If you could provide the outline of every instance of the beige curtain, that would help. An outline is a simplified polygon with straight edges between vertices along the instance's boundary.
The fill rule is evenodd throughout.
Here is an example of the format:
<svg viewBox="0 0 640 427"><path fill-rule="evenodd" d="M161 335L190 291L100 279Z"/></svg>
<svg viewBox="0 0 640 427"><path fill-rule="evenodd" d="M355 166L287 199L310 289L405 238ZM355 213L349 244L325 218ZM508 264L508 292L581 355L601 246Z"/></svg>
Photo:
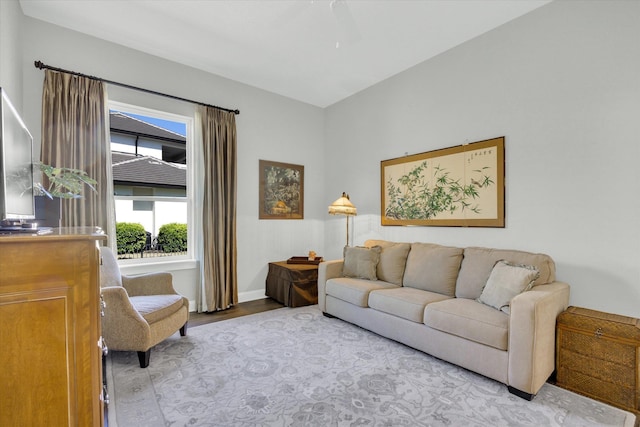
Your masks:
<svg viewBox="0 0 640 427"><path fill-rule="evenodd" d="M82 170L98 182L95 193L86 187L81 199L62 199L61 226L66 227L100 227L109 235L114 235L114 209L112 201L113 192L107 97L105 85L99 81L69 74L45 70L45 75L42 100L42 130L41 161L52 166L73 168Z"/></svg>
<svg viewBox="0 0 640 427"><path fill-rule="evenodd" d="M236 304L238 299L237 284L236 216L237 194L237 150L235 117L233 113L209 107L201 106L199 112L201 118L204 168L204 187L202 217L203 233L202 284L204 303L198 310L205 311L214 311L226 309Z"/></svg>

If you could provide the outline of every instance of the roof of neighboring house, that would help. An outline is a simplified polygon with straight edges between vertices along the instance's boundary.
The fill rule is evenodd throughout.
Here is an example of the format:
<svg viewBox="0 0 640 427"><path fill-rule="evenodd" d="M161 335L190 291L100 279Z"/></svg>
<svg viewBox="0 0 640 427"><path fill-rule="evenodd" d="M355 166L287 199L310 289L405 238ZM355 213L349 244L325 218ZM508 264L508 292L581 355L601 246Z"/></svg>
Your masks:
<svg viewBox="0 0 640 427"><path fill-rule="evenodd" d="M112 152L112 166L114 183L125 183L129 185L134 185L179 188L186 188L186 165L167 162L150 156L136 156L135 154L116 152Z"/></svg>
<svg viewBox="0 0 640 427"><path fill-rule="evenodd" d="M186 144L186 138L179 134L162 128L116 111L110 111L110 130L124 133L137 135L175 142Z"/></svg>

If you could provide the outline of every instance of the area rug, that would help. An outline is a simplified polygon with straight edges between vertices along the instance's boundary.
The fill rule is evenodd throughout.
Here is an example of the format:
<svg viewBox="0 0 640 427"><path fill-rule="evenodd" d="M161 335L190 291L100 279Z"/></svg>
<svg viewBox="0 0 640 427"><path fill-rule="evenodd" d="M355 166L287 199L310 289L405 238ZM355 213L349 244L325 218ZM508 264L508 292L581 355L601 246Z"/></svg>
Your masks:
<svg viewBox="0 0 640 427"><path fill-rule="evenodd" d="M339 320L324 317L316 306L292 308L285 308L190 328L187 338L175 335L152 349L150 367L141 370L135 352L111 352L107 359L107 376L110 398L109 427L210 426L316 426L386 426L532 426L633 426L634 415L546 383L532 402L511 395L504 385Z"/></svg>

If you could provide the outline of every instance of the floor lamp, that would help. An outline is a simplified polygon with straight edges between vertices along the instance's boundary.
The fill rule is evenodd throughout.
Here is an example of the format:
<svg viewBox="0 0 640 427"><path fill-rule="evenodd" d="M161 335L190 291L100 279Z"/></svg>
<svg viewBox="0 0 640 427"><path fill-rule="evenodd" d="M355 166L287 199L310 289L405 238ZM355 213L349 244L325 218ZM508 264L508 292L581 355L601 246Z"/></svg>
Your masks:
<svg viewBox="0 0 640 427"><path fill-rule="evenodd" d="M349 195L343 192L341 197L332 203L328 208L328 213L332 215L346 215L346 246L349 246L349 216L353 216L357 215L357 210L355 206L350 202Z"/></svg>

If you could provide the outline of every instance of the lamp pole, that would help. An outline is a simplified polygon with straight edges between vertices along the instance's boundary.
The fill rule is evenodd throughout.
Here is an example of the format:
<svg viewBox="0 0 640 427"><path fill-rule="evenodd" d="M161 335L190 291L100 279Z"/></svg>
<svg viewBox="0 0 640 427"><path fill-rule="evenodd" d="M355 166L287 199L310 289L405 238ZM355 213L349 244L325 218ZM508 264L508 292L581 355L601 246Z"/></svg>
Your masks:
<svg viewBox="0 0 640 427"><path fill-rule="evenodd" d="M349 244L349 215L345 215L346 219L346 245L348 248Z"/></svg>

